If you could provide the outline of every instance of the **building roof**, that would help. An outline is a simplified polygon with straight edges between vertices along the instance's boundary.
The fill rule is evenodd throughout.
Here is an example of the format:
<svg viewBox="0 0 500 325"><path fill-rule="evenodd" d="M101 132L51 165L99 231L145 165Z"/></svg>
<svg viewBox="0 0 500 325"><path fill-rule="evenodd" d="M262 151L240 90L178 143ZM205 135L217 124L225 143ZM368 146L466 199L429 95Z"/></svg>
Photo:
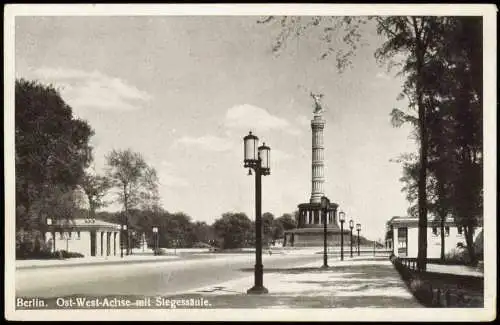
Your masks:
<svg viewBox="0 0 500 325"><path fill-rule="evenodd" d="M77 228L89 228L96 229L94 228L103 229L120 229L120 224L112 223L96 219L92 219L92 220L84 218L77 218L70 220L65 220L57 223L57 226Z"/></svg>
<svg viewBox="0 0 500 325"><path fill-rule="evenodd" d="M413 226L417 226L418 224L418 218L412 217L408 217L394 216L386 223L389 225L400 225ZM434 220L434 218L428 218L428 227L435 226L433 225L439 224L440 220ZM450 225L455 225L455 221L452 217L448 217L445 221L445 224Z"/></svg>

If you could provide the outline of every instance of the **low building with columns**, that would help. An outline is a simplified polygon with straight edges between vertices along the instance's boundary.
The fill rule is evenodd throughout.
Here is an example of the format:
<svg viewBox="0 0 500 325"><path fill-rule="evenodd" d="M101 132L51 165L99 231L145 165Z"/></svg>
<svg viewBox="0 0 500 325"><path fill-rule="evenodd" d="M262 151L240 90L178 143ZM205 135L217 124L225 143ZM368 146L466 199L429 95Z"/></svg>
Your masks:
<svg viewBox="0 0 500 325"><path fill-rule="evenodd" d="M120 225L99 220L82 218L68 221L63 224L54 224L47 227L45 240L51 242L51 251L67 250L65 251L81 253L86 257L95 256L120 256Z"/></svg>
<svg viewBox="0 0 500 325"><path fill-rule="evenodd" d="M395 256L402 257L416 258L418 254L418 218L410 217L404 217L394 216L386 224L387 229L386 242L386 247L393 252ZM464 232L462 227L454 222L453 218L449 218L445 220L444 238L445 254L450 252L460 246L465 247L466 243ZM427 231L427 258L434 259L440 258L441 250L441 233L440 222L429 219ZM482 234L482 228L480 227L475 230L473 237L476 244L478 235Z"/></svg>

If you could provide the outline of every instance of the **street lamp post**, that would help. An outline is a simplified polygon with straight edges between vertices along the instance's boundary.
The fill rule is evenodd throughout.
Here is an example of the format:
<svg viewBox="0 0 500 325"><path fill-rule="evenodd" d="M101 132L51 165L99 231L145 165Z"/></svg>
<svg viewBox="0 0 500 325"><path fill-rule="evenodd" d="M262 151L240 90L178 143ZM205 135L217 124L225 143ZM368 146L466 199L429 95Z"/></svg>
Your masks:
<svg viewBox="0 0 500 325"><path fill-rule="evenodd" d="M52 247L54 253L56 251L55 234L54 228L52 226L52 219L51 217L47 217L46 219L46 223L48 227L50 230L52 238Z"/></svg>
<svg viewBox="0 0 500 325"><path fill-rule="evenodd" d="M345 260L344 259L343 248L343 241L344 237L343 228L343 224L345 221L345 213L342 211L340 211L339 214L339 220L341 224L341 261Z"/></svg>
<svg viewBox="0 0 500 325"><path fill-rule="evenodd" d="M125 248L125 252L128 257L129 253L129 235L128 224L126 224L124 225L125 237L125 244L126 242Z"/></svg>
<svg viewBox="0 0 500 325"><path fill-rule="evenodd" d="M323 214L324 242L323 264L322 268L328 268L327 257L327 216L328 210L330 203L329 199L325 196L324 195L321 199L321 206Z"/></svg>
<svg viewBox="0 0 500 325"><path fill-rule="evenodd" d="M258 148L258 138L250 132L244 139L244 167L249 169L249 175L251 175L251 170L253 169L255 173L255 209L256 213L255 220L255 229L256 233L255 238L255 244L256 262L254 270L254 286L247 291L248 294L261 294L268 293L268 291L263 285L262 245L262 221L261 210L262 200L261 175L265 176L270 174L270 148L264 144Z"/></svg>
<svg viewBox="0 0 500 325"><path fill-rule="evenodd" d="M357 238L357 248L358 256L360 256L360 235L361 225L362 224L358 223L356 225L357 235L358 233Z"/></svg>
<svg viewBox="0 0 500 325"><path fill-rule="evenodd" d="M127 220L125 225L126 239L126 255L130 255L130 233L128 225L128 220Z"/></svg>
<svg viewBox="0 0 500 325"><path fill-rule="evenodd" d="M133 255L134 241L135 243L135 231L133 230L132 229L131 234L132 239L129 240L131 248L130 249L130 255ZM133 238L134 240L132 240ZM130 239L130 236L129 237Z"/></svg>
<svg viewBox="0 0 500 325"><path fill-rule="evenodd" d="M154 251L154 256L158 255L158 229L159 231L158 227L154 226L152 228L153 233Z"/></svg>
<svg viewBox="0 0 500 325"><path fill-rule="evenodd" d="M127 230L127 226L126 224L122 224L121 227L120 244L120 255L122 259L123 257L123 250L124 250L123 246L124 238L126 239L127 235L126 234L128 233ZM127 249L128 243L127 241L125 249ZM124 234L125 233L125 236Z"/></svg>
<svg viewBox="0 0 500 325"><path fill-rule="evenodd" d="M179 241L178 240L174 240L173 242L174 246L174 255L176 255L176 250L179 243Z"/></svg>
<svg viewBox="0 0 500 325"><path fill-rule="evenodd" d="M353 235L354 221L352 219L349 221L350 235L350 256L352 259L353 255Z"/></svg>

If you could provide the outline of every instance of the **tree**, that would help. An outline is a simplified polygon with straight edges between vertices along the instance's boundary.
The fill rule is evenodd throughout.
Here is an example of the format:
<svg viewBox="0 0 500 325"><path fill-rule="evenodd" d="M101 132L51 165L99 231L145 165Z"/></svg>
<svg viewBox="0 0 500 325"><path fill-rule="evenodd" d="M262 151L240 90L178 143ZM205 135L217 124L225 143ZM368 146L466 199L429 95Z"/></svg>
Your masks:
<svg viewBox="0 0 500 325"><path fill-rule="evenodd" d="M165 227L164 232L168 237L168 247L174 247L175 245L185 247L191 247L195 240L193 232L193 226L191 222L191 217L185 213L179 212L178 213L170 214L167 213Z"/></svg>
<svg viewBox="0 0 500 325"><path fill-rule="evenodd" d="M437 83L436 92L439 99L439 108L433 112L441 116L436 130L446 130L446 158L451 162L441 172L448 200L447 204L452 213L456 223L463 227L470 259L474 263L476 259L473 241L474 229L482 224L483 208L483 167L482 92L482 21L480 17L447 17L443 25L441 42L437 44L434 50L444 73L440 75L441 82Z"/></svg>
<svg viewBox="0 0 500 325"><path fill-rule="evenodd" d="M297 223L293 216L287 212L280 217L276 219L282 224L284 230L289 230L294 229L297 227Z"/></svg>
<svg viewBox="0 0 500 325"><path fill-rule="evenodd" d="M106 175L109 180L111 185L117 189L117 201L122 204L126 212L132 208L140 207L142 205L150 205L151 201L157 198L158 177L154 168L147 165L141 154L134 152L129 149L124 150L112 150L106 157L108 166L106 171Z"/></svg>
<svg viewBox="0 0 500 325"><path fill-rule="evenodd" d="M272 229L272 239L273 241L284 237L284 228L283 224L279 219L275 219L273 222Z"/></svg>
<svg viewBox="0 0 500 325"><path fill-rule="evenodd" d="M238 248L245 246L245 242L252 231L252 224L250 219L243 213L224 213L221 218L218 219L214 222L213 227L218 237L222 240L223 244L223 248L227 249Z"/></svg>
<svg viewBox="0 0 500 325"><path fill-rule="evenodd" d="M30 81L23 79L17 79L15 85L15 156L16 178L16 229L22 228L30 230L39 229L45 225L45 221L40 213L57 215L49 210L58 207L47 205L49 201L54 200L54 195L64 193L70 193L76 188L92 158L91 149L89 141L94 132L87 122L73 117L71 107L66 104L56 89L51 86L47 86L35 81ZM37 205L37 212L32 208ZM71 214L65 216L71 218Z"/></svg>
<svg viewBox="0 0 500 325"><path fill-rule="evenodd" d="M100 208L105 207L108 203L104 201L104 197L109 189L111 185L109 179L104 176L98 175L87 170L83 177L80 185L87 198L89 209L89 217L95 219L96 215L96 211Z"/></svg>
<svg viewBox="0 0 500 325"><path fill-rule="evenodd" d="M334 56L338 71L341 72L351 65L351 59L354 55L358 47L365 45L361 40L360 30L370 18L347 16L342 17L338 16L334 17L322 16L267 16L258 20L257 23L262 24L275 24L280 30L272 46L272 52L278 56L286 47L289 40L302 37L309 32L308 39L314 32L318 32L322 47L318 56L320 60L327 59Z"/></svg>
<svg viewBox="0 0 500 325"><path fill-rule="evenodd" d="M72 227L73 218L79 211L82 200L80 193L78 191L66 186L58 186L54 185L46 188L43 192L43 196L32 203L30 211L37 220L45 221L49 216L53 221L53 226L57 231L61 231L68 227ZM16 253L17 257L25 256L26 257L38 258L41 253L46 250L50 252L51 246L46 245L45 235L46 229L45 225L39 224L39 228L27 229L21 226L16 232L18 235L19 249Z"/></svg>
<svg viewBox="0 0 500 325"><path fill-rule="evenodd" d="M125 150L112 150L106 157L108 168L107 166L106 175L110 182L111 186L117 190L117 201L123 205L125 223L128 224L129 210L133 208L137 208L143 205L150 205L152 198L156 198L156 192L158 180L156 173L153 167L149 167L140 153L134 152L130 149Z"/></svg>
<svg viewBox="0 0 500 325"><path fill-rule="evenodd" d="M209 243L209 241L214 239L214 236L212 227L205 222L196 221L193 225L192 228L193 235L195 242Z"/></svg>
<svg viewBox="0 0 500 325"><path fill-rule="evenodd" d="M154 211L159 211L161 208L159 192L159 180L156 169L148 166L144 172L144 178L143 182L144 186L144 190L140 192L140 200L141 208L145 210Z"/></svg>
<svg viewBox="0 0 500 325"><path fill-rule="evenodd" d="M417 265L419 269L425 270L427 261L427 227L428 205L427 198L429 134L428 120L432 102L432 90L427 81L431 71L428 67L428 63L432 58L431 47L439 39L437 33L440 17L399 17L377 18L377 32L388 39L376 53L377 59L387 62L393 60L395 54L405 54L406 58L400 72L407 76L403 86L403 93L409 99L409 109L416 111L416 117L412 117L411 122L416 125L417 135L420 146L419 151L418 174L418 247Z"/></svg>

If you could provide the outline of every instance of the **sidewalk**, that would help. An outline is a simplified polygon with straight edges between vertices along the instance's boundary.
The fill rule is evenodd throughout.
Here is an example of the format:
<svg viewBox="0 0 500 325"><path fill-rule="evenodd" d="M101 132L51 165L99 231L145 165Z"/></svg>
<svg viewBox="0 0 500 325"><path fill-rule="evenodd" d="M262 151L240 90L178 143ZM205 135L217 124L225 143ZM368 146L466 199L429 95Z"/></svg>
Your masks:
<svg viewBox="0 0 500 325"><path fill-rule="evenodd" d="M116 264L123 263L123 264L130 263L136 263L159 262L179 258L179 256L163 255L165 256L143 255L129 255L122 258L119 256L105 256L81 258L60 259L34 260L16 260L16 270L22 269L50 267L57 267L74 266L78 265L82 266L93 265Z"/></svg>
<svg viewBox="0 0 500 325"><path fill-rule="evenodd" d="M478 277L484 277L484 273L475 268L470 266L460 265L452 265L432 264L427 264L427 272L443 273L459 275L473 276Z"/></svg>
<svg viewBox="0 0 500 325"><path fill-rule="evenodd" d="M361 307L365 308L382 307L400 307L404 308L417 307L422 307L408 290L390 261L385 258L364 258L341 261L334 259L330 260L328 269L321 269L321 262L288 269L264 269L264 286L269 290L269 294L259 295L247 295L245 291L254 285L253 269L243 270L249 274L243 278L227 282L214 286L201 288L188 292L175 295L169 298L193 298L202 296L210 302L212 308L348 308Z"/></svg>

